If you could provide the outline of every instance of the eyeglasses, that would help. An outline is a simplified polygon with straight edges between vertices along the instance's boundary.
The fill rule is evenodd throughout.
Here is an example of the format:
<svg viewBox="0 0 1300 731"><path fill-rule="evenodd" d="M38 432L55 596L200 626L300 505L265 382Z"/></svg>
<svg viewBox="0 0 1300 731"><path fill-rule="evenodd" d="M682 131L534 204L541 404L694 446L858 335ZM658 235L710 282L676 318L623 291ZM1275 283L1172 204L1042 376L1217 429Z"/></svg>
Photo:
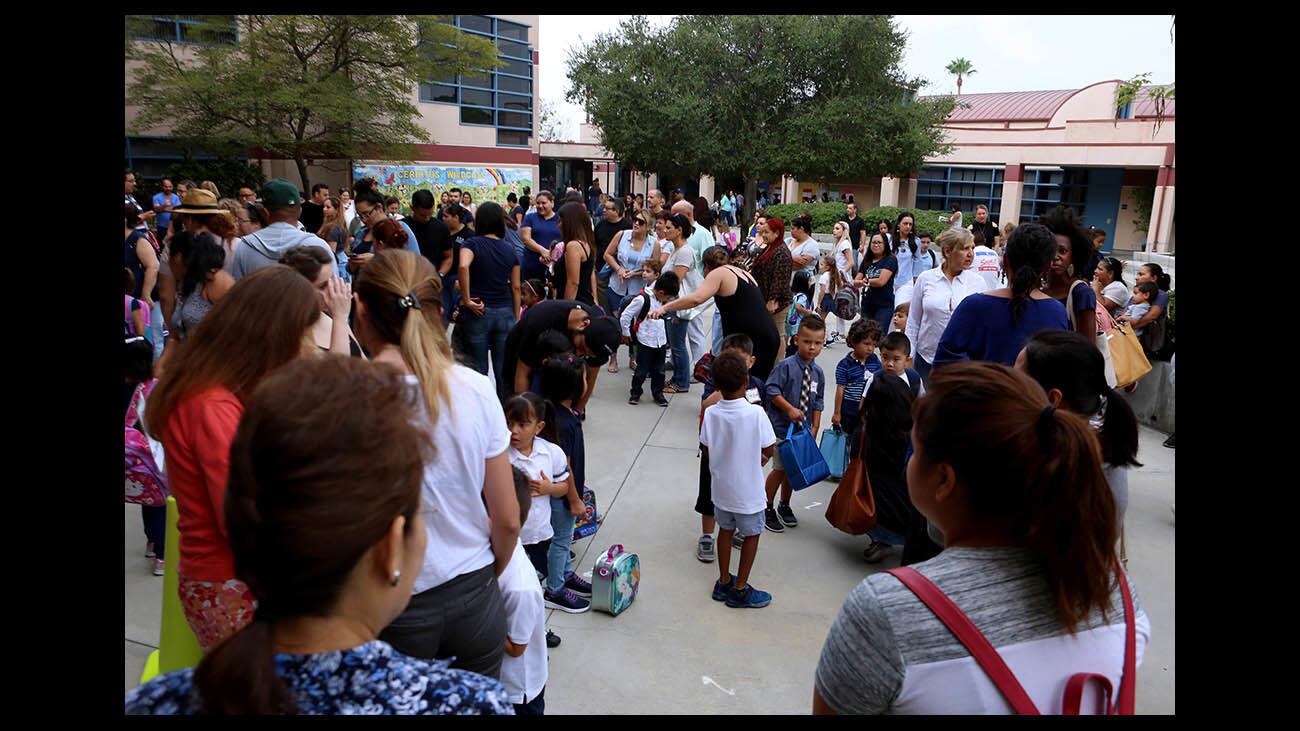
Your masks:
<svg viewBox="0 0 1300 731"><path fill-rule="evenodd" d="M633 220L633 225L648 225L647 221L643 219L638 218Z"/></svg>

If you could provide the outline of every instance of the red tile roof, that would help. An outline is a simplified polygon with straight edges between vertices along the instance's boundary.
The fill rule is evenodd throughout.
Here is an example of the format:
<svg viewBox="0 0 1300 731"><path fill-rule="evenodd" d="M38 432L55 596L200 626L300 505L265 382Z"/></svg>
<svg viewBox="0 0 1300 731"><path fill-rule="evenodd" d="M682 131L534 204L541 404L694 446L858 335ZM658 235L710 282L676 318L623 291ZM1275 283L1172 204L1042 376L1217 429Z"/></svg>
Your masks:
<svg viewBox="0 0 1300 731"><path fill-rule="evenodd" d="M1142 92L1134 103L1132 113L1133 118L1155 117L1155 105L1147 92L1153 87L1148 86L1143 88ZM1169 99L1165 104L1164 114L1165 118L1173 118L1175 115L1175 99ZM1167 85L1172 88L1174 84Z"/></svg>

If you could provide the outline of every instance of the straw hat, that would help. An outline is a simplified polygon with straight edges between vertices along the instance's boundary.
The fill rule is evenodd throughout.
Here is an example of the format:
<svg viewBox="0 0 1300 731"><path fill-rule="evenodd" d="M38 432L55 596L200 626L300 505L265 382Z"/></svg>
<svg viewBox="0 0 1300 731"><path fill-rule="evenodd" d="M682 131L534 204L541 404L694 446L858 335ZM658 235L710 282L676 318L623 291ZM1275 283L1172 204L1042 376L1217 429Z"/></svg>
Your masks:
<svg viewBox="0 0 1300 731"><path fill-rule="evenodd" d="M229 211L218 206L216 197L211 191L196 187L187 190L182 200L182 207L172 209L173 213L196 214L200 215L209 214L220 214L231 215Z"/></svg>

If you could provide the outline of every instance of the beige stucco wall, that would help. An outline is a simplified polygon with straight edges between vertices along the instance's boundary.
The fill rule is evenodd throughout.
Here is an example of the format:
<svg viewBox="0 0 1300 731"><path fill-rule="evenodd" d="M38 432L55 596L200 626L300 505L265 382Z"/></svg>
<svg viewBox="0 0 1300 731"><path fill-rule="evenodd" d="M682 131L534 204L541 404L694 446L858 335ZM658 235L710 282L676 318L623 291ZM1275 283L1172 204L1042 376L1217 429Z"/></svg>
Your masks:
<svg viewBox="0 0 1300 731"><path fill-rule="evenodd" d="M1145 244L1146 238L1146 226L1139 227L1134 221L1138 193L1144 189L1140 186L1123 186L1121 190L1119 211L1115 230L1112 238L1113 248L1128 250L1141 250Z"/></svg>
<svg viewBox="0 0 1300 731"><path fill-rule="evenodd" d="M1083 88L1068 98L1055 112L1048 126L1060 126L1071 120L1084 120L1115 119L1115 91L1118 85L1118 81L1106 81Z"/></svg>

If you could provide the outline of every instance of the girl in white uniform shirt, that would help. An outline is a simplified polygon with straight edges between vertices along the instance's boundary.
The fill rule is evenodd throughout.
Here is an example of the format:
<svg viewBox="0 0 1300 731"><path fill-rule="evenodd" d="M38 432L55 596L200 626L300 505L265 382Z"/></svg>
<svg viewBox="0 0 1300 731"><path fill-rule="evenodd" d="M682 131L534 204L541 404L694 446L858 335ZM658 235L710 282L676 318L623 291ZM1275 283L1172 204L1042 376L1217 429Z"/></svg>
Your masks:
<svg viewBox="0 0 1300 731"><path fill-rule="evenodd" d="M513 555L520 531L520 515L507 453L511 438L492 380L452 361L450 346L440 318L441 284L434 267L425 257L404 250L384 249L366 264L355 284L356 335L376 363L386 363L404 374L421 409L421 422L416 427L431 431L436 455L425 467L422 491L423 516L428 532L427 547L408 607L379 636L403 654L423 659L456 658L453 667L499 678L506 634L505 610L497 579Z"/></svg>
<svg viewBox="0 0 1300 731"><path fill-rule="evenodd" d="M972 269L974 245L972 234L964 229L948 228L941 233L936 243L944 254L942 267L923 272L914 284L905 333L913 346L914 368L928 385L932 365L940 339L956 306L967 296L988 290L987 281Z"/></svg>

